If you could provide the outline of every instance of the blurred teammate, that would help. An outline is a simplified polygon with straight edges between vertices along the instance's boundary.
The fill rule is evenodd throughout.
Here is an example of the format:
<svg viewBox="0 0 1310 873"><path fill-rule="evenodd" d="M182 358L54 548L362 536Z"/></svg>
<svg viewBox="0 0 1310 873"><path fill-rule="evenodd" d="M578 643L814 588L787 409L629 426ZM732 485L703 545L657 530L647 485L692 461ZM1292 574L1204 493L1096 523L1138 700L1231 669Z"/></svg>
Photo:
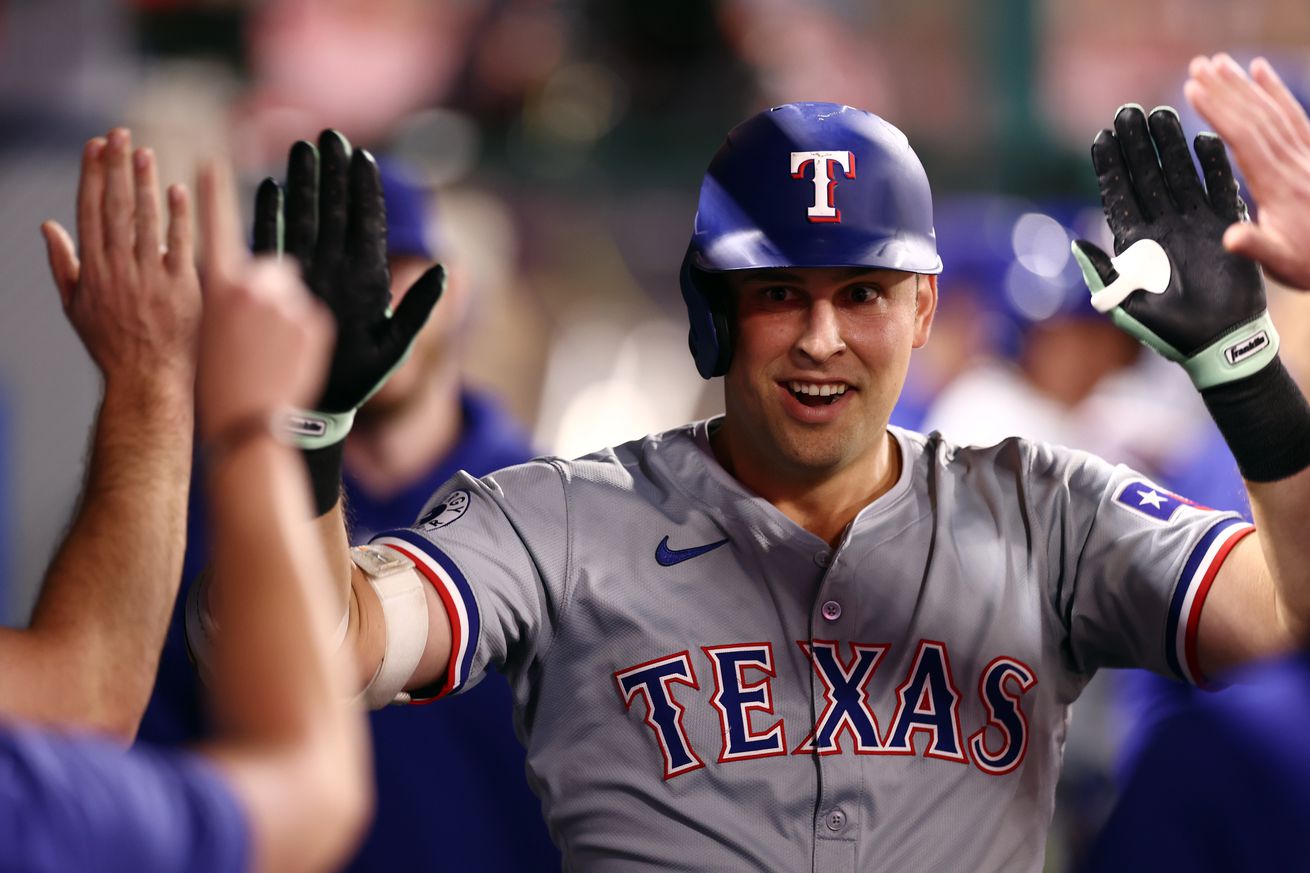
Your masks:
<svg viewBox="0 0 1310 873"><path fill-rule="evenodd" d="M1305 110L1264 58L1252 62L1249 76L1225 53L1210 58L1199 57L1193 61L1185 94L1196 110L1206 118L1230 147L1260 209L1256 222L1234 224L1224 234L1225 248L1254 259L1283 284L1295 289L1310 290L1310 208L1310 123Z"/></svg>
<svg viewBox="0 0 1310 873"><path fill-rule="evenodd" d="M415 526L381 535L349 564L332 451L353 411L395 361L394 349L433 295L421 278L389 319L375 224L382 211L367 159L326 135L316 161L299 148L286 189L286 248L334 258L322 288L341 330L327 391L302 423L321 515L316 528L333 573L363 696L373 704L459 693L492 667L508 673L528 746L529 772L569 869L1040 869L1068 707L1097 668L1137 664L1199 682L1222 668L1300 643L1310 622L1310 546L1299 530L1310 496L1310 410L1287 378L1266 324L1261 278L1219 245L1222 228L1239 214L1235 185L1215 141L1198 141L1207 187L1196 176L1175 115L1125 108L1093 148L1117 257L1080 242L1078 252L1097 307L1186 367L1235 452L1263 529L1187 504L1136 473L1070 450L1018 440L971 449L887 426L912 350L928 341L942 265L934 247L928 181L903 135L883 120L850 107L805 103L781 106L739 124L709 166L682 278L694 359L702 376L724 375L726 415L574 460L544 459L478 479L459 475L436 494ZM267 208L261 223L276 228L278 210Z"/></svg>
<svg viewBox="0 0 1310 873"><path fill-rule="evenodd" d="M559 869L559 857L541 821L539 804L525 783L523 747L514 734L510 690L498 675L450 706L376 711L371 716L379 814L348 869L359 871L470 869L523 871ZM455 264L440 307L417 336L408 358L359 412L344 450L344 488L354 543L366 542L377 532L413 523L433 491L462 468L478 476L532 457L527 436L491 396L462 385L464 337L472 320L471 286ZM400 163L383 161L379 167L386 203L386 251L394 302L434 263L435 229L427 190ZM140 731L145 740L173 745L196 740L206 732L200 687L187 656L179 604L161 668L161 678ZM204 501L193 500L183 578L191 579L211 560ZM445 786L439 798L432 797L432 784Z"/></svg>
<svg viewBox="0 0 1310 873"><path fill-rule="evenodd" d="M152 686L182 560L188 480L191 460L196 331L200 314L200 291L193 261L186 191L178 185L168 189L167 230L160 215L154 155L147 148L133 151L129 132L118 128L85 144L77 208L79 250L64 229L52 221L41 226L64 311L104 378L104 392L94 431L83 495L68 534L51 564L27 630L0 629L0 712L5 718L102 732L125 744L133 739Z"/></svg>
<svg viewBox="0 0 1310 873"><path fill-rule="evenodd" d="M1310 715L1310 657L1304 652L1255 665L1230 679L1236 684L1215 695L1153 693L1154 710L1134 742L1118 801L1089 858L1088 870L1183 869L1199 871L1291 870L1305 867L1303 836L1310 824L1310 746L1305 741L1305 724ZM1226 248L1258 260L1265 269L1293 288L1310 288L1310 119L1265 60L1252 62L1249 77L1227 54L1193 60L1185 92L1190 102L1227 142L1255 198L1259 216L1255 223L1235 223L1223 232Z"/></svg>
<svg viewBox="0 0 1310 873"><path fill-rule="evenodd" d="M214 541L241 566L213 608L213 619L228 629L209 660L223 732L197 754L121 749L106 738L60 736L9 722L0 733L0 870L171 871L320 871L338 865L356 839L370 808L364 723L347 708L327 633L331 607L322 589L307 583L327 568L292 558L305 547L306 484L297 457L274 438L274 417L312 394L325 372L332 325L289 270L268 265L252 268L241 253L230 188L221 170L202 174L200 204L208 257L196 401L214 511ZM162 249L151 153L131 151L129 133L119 129L87 144L79 197L79 254L62 228L46 225L53 272L69 316L106 376L106 407L125 374L139 378L136 426L157 425L149 412L174 389L190 409L199 300L184 189L171 189L167 248ZM79 518L96 520L87 537L71 536L57 559L91 576L83 608L70 591L43 592L41 625L26 633L34 644L18 664L6 663L7 691L26 699L58 696L76 681L77 662L58 646L36 648L37 640L86 637L93 653L116 653L110 667L126 672L124 724L104 723L98 700L69 700L56 720L130 734L144 696L129 680L152 670L159 653L141 648L159 641L181 547L149 543L154 504L134 513L92 477ZM126 463L113 485L151 499L150 475L115 457L122 434L103 411L98 424L98 461ZM184 502L190 452L184 444L176 468L151 471ZM109 606L102 616L92 609L100 599L123 599L121 612L138 614L146 639ZM127 549L142 542L140 554L103 553L103 540ZM190 428L171 421L172 440L189 440ZM123 444L141 446L144 464L154 456L149 438ZM24 674L42 688L23 688L15 678ZM55 571L47 584L68 585Z"/></svg>

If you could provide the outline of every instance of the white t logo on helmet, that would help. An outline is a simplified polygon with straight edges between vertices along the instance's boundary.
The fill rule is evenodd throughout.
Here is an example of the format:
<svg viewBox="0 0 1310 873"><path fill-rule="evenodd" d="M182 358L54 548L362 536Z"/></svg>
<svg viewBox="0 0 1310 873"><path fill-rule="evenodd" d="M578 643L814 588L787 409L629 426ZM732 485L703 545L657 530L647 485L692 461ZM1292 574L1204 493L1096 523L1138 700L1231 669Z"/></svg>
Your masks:
<svg viewBox="0 0 1310 873"><path fill-rule="evenodd" d="M856 178L855 155L849 151L803 151L791 153L790 158L792 178L804 178L805 166L813 164L814 204L807 209L808 220L812 222L841 222L841 211L835 207L834 194L836 183L834 167L840 167L846 178Z"/></svg>

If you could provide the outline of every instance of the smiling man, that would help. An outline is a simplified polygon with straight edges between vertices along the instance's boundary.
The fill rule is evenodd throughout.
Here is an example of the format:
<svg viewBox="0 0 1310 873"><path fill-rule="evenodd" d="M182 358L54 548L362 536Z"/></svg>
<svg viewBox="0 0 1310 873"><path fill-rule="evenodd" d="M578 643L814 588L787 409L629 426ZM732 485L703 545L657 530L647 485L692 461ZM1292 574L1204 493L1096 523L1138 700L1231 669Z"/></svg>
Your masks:
<svg viewBox="0 0 1310 873"><path fill-rule="evenodd" d="M725 377L725 420L711 437L715 453L723 467L800 524L834 546L847 523L867 502L892 485L900 461L887 430L888 419L906 374L911 350L926 343L936 302L936 277L883 269L813 267L801 270L760 269L726 273L722 277L735 331L734 360Z"/></svg>
<svg viewBox="0 0 1310 873"><path fill-rule="evenodd" d="M723 375L727 414L570 461L550 457L476 479L461 473L440 489L413 527L384 533L348 564L339 504L318 519L322 540L334 553L346 638L358 655L358 676L374 704L459 694L492 668L509 675L531 780L570 871L1040 870L1070 705L1099 667L1142 666L1201 685L1214 671L1303 641L1310 613L1310 544L1297 532L1310 505L1310 411L1279 365L1257 270L1222 250L1221 234L1239 201L1220 147L1198 143L1207 167L1203 191L1173 115L1126 109L1097 140L1095 160L1120 253L1116 260L1083 245L1090 284L1131 312L1115 320L1185 361L1238 455L1262 529L1188 503L1134 472L1083 453L1015 438L978 449L888 426L912 350L929 340L939 273L928 180L903 134L876 116L850 107L802 102L763 112L733 130L706 173L681 283L691 322L690 349L703 377ZM1268 341L1260 353L1224 356L1261 330ZM1257 417L1263 437L1235 427Z"/></svg>

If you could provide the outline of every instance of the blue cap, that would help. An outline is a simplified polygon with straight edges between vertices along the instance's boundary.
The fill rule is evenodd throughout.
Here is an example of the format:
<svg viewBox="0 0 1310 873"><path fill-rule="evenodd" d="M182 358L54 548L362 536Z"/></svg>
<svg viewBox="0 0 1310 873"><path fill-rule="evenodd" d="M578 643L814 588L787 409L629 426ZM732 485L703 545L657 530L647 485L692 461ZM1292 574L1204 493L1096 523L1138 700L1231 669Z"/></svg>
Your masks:
<svg viewBox="0 0 1310 873"><path fill-rule="evenodd" d="M436 260L433 244L436 233L431 192L421 181L413 170L394 158L378 158L378 166L385 200L388 231L388 257L408 256Z"/></svg>

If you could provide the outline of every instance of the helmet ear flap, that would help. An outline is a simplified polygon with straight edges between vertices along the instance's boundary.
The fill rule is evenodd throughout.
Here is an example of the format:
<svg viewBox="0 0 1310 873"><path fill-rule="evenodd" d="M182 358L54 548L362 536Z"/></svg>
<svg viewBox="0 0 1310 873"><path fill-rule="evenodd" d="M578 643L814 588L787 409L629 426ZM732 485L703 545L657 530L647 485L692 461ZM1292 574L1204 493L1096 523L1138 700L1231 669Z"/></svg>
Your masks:
<svg viewBox="0 0 1310 873"><path fill-rule="evenodd" d="M689 347L700 375L706 379L726 374L731 358L731 320L727 297L721 283L710 274L694 266L695 251L689 247L680 272L680 283L689 318Z"/></svg>
<svg viewBox="0 0 1310 873"><path fill-rule="evenodd" d="M711 376L721 376L727 373L732 357L732 322L730 318L731 307L727 291L722 282L714 281L709 296L709 301L717 337L718 353Z"/></svg>

